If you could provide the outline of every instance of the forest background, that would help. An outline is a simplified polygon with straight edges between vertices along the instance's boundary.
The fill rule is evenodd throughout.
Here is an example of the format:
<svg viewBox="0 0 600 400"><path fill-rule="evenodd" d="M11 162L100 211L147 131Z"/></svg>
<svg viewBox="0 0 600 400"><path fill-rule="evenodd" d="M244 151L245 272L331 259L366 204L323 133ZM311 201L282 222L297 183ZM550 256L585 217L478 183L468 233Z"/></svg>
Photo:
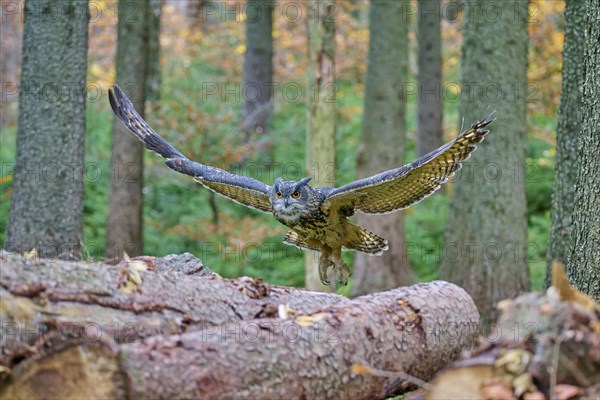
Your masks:
<svg viewBox="0 0 600 400"><path fill-rule="evenodd" d="M274 106L267 140L271 150L255 152L239 135L244 96L242 89L245 40L244 1L221 1L216 13L198 13L188 2L168 0L163 3L161 19L160 54L161 97L146 106L147 121L192 159L255 177L269 184L278 176L296 180L304 176L306 99L312 93L306 84L306 21L298 2L281 0L274 14ZM226 277L247 275L262 278L269 283L296 286L304 285L304 254L280 241L286 230L273 219L214 196L190 180L167 169L159 157L146 153L144 185L144 253L150 255L192 252L209 267ZM528 241L526 254L518 255L527 259L533 290L543 288L550 223L551 194L555 159L556 117L560 96L564 17L564 1L531 1L529 8L529 60L527 94L527 137L525 175L515 179L526 179ZM123 171L110 170L110 148L113 116L108 105L107 90L115 80L115 58L117 23L115 1L90 1L87 125L84 176L84 258L100 259L104 256L110 179ZM333 98L337 114L336 141L336 169L338 186L356 178L356 151L359 145L369 38L367 1L339 1L336 10L336 89ZM11 84L18 83L22 26L21 18L11 18L3 9L2 32L2 79L0 171L0 245L4 242L10 201L16 142L18 93ZM450 256L444 242L445 220L452 190L451 183L448 189L407 210L404 219L408 258L419 280L435 279L441 258ZM444 139L450 141L460 130L458 111L461 96L460 88L461 14L443 14L452 8L452 2L442 2L442 88ZM409 79L406 83L407 131L405 158L407 162L416 158L417 62L416 22L413 18L409 30ZM493 160L480 160L482 167L493 164ZM347 252L344 256L351 264L354 255Z"/></svg>

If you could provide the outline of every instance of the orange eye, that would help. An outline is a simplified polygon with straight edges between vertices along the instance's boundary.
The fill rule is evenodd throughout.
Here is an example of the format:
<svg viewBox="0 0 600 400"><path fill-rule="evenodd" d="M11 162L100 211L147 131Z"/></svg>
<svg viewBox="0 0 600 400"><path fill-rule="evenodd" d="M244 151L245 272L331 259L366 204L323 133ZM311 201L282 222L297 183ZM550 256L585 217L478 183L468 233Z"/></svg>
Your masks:
<svg viewBox="0 0 600 400"><path fill-rule="evenodd" d="M292 197L297 199L298 198L300 197L300 193L299 191L295 191L294 193L293 191Z"/></svg>
<svg viewBox="0 0 600 400"><path fill-rule="evenodd" d="M277 198L281 198L282 197L282 193L278 191L275 193Z"/></svg>

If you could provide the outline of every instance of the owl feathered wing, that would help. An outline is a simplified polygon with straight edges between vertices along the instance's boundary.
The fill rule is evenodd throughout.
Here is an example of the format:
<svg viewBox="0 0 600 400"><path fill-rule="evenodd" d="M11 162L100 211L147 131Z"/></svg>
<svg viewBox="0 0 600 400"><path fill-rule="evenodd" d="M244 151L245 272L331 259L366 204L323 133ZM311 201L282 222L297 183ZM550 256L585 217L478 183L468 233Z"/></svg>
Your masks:
<svg viewBox="0 0 600 400"><path fill-rule="evenodd" d="M489 131L485 128L493 121L491 115L480 121L476 122L450 142L412 162L399 168L389 170L370 177L358 180L332 190L328 193L323 205L328 210L340 210L345 214L350 214L355 210L371 214L382 214L409 207L435 192L451 177L460 169L462 161L466 160Z"/></svg>
<svg viewBox="0 0 600 400"><path fill-rule="evenodd" d="M125 94L118 86L114 85L113 89L109 90L109 99L111 107L116 115L136 138L143 142L146 148L157 153L166 159L166 166L178 172L191 176L198 182L209 189L238 203L265 212L272 212L268 192L270 187L264 183L251 178L234 174L218 168L205 165L191 161L153 130L139 114Z"/></svg>

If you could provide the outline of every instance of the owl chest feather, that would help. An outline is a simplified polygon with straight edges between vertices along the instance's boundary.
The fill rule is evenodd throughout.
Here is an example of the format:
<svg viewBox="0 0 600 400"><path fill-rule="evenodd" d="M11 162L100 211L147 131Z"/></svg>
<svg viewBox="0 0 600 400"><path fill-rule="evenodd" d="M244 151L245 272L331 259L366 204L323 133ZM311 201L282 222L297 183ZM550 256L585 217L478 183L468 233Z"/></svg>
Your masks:
<svg viewBox="0 0 600 400"><path fill-rule="evenodd" d="M309 215L302 215L295 219L276 218L282 223L300 234L307 239L314 239L330 246L337 246L342 240L345 231L343 221L336 215L329 215L320 210Z"/></svg>

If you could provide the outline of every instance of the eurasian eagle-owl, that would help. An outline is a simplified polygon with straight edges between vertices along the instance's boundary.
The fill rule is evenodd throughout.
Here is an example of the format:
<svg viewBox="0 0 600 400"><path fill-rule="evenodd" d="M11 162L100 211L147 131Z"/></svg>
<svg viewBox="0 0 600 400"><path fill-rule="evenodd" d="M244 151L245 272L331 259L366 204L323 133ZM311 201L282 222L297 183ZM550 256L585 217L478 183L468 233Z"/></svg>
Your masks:
<svg viewBox="0 0 600 400"><path fill-rule="evenodd" d="M383 214L409 207L435 192L444 183L461 167L461 161L467 159L488 132L486 128L493 120L489 117L474 123L450 142L409 164L349 183L338 188L324 187L313 188L309 185L310 177L295 181L283 181L280 177L270 186L255 179L234 174L218 168L191 161L153 130L136 111L124 92L116 85L109 92L109 99L113 111L135 137L142 141L147 148L164 157L169 168L192 177L203 186L240 204L274 215L277 220L292 229L282 239L286 244L319 251L319 275L323 284L329 284L327 275L330 267L337 271L340 282L346 284L351 271L342 259L340 251L344 248L378 256L388 249L387 240L353 223L347 219L357 211L370 214Z"/></svg>

